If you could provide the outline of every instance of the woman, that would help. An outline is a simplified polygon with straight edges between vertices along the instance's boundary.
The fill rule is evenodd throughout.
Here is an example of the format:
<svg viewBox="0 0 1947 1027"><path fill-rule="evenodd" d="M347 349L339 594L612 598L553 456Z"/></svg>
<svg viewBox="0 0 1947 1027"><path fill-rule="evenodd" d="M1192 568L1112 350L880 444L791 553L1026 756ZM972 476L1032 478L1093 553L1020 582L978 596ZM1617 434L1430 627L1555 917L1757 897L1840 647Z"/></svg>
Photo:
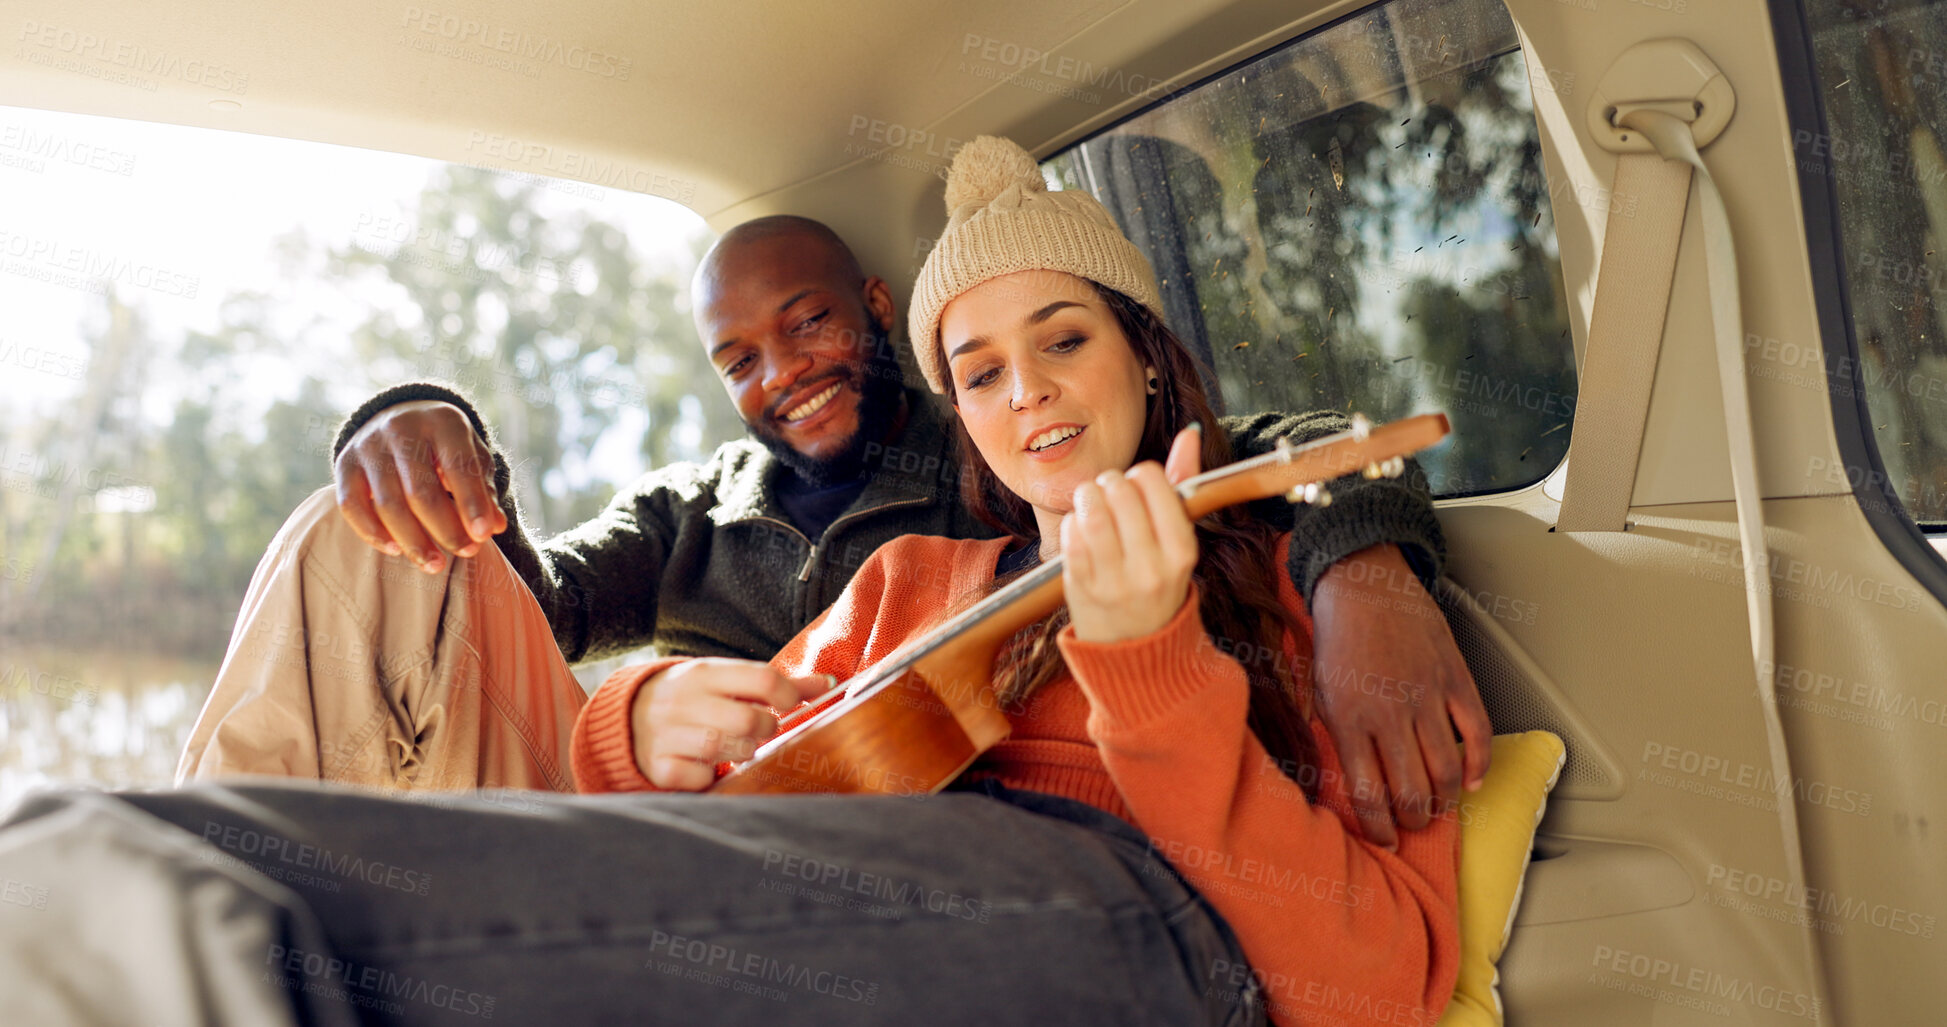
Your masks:
<svg viewBox="0 0 1947 1027"><path fill-rule="evenodd" d="M1299 1023L1323 1015L1431 1025L1446 1001L1456 975L1455 826L1450 817L1402 837L1395 853L1360 838L1329 737L1307 703L1308 621L1284 574L1284 540L1232 509L1192 526L1170 482L1229 459L1221 435L1196 429L1213 418L1188 351L1163 325L1148 265L1090 196L1044 191L1036 164L1013 143L984 136L958 154L947 187L952 219L920 275L910 317L916 360L935 392L947 392L958 414L966 466L965 501L1011 537L980 542L904 536L873 554L837 603L767 666L736 661L665 661L617 672L590 703L575 731L575 771L583 790L702 789L776 731L775 710L869 668L930 622L1057 552L1064 554L1067 609L1025 633L998 667L996 685L1014 728L1011 738L978 760L959 783L1148 847L1143 873L1161 872L1157 855L1208 899L1241 944L1241 957L1190 969L1189 987L1232 994L1256 977L1275 1023Z"/></svg>

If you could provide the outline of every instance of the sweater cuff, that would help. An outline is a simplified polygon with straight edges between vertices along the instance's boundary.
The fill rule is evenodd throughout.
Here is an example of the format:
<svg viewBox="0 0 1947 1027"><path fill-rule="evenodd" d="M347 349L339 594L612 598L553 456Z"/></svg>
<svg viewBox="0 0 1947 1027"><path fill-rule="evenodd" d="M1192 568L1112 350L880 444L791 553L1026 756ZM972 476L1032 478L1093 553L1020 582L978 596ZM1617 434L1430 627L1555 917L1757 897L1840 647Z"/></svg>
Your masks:
<svg viewBox="0 0 1947 1027"><path fill-rule="evenodd" d="M1056 640L1073 676L1092 704L1092 717L1111 733L1140 727L1175 710L1182 703L1206 691L1223 672L1224 663L1241 680L1241 669L1212 643L1201 622L1199 590L1192 583L1187 600L1171 620L1151 635L1109 643L1088 642L1077 637L1072 624L1062 630Z"/></svg>
<svg viewBox="0 0 1947 1027"><path fill-rule="evenodd" d="M379 412L393 405L416 400L434 400L452 403L465 413L479 437L492 449L496 448L486 426L472 403L461 393L452 387L434 382L417 382L398 385L381 391L359 407L341 424L332 448L332 457L334 461L353 435Z"/></svg>
<svg viewBox="0 0 1947 1027"><path fill-rule="evenodd" d="M684 662L682 658L670 658L620 668L609 676L579 713L572 732L571 765L579 792L605 792L657 790L637 766L631 714L636 695L652 676Z"/></svg>
<svg viewBox="0 0 1947 1027"><path fill-rule="evenodd" d="M1397 543L1411 568L1431 594L1445 555L1444 536L1431 504L1408 486L1392 481L1360 481L1360 487L1335 492L1331 507L1311 511L1294 525L1287 570L1309 609L1318 579L1337 561L1374 545Z"/></svg>

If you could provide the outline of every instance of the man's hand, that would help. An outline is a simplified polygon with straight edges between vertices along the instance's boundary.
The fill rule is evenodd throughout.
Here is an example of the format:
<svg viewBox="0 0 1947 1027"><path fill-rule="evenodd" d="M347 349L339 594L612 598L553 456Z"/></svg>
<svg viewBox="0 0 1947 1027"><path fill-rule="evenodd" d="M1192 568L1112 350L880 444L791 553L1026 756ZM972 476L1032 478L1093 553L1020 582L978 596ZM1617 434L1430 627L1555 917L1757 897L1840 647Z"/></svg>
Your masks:
<svg viewBox="0 0 1947 1027"><path fill-rule="evenodd" d="M1313 595L1314 679L1321 713L1343 763L1355 809L1368 839L1389 849L1398 846L1394 818L1407 830L1425 827L1432 813L1448 808L1478 786L1488 767L1492 729L1469 671L1438 606L1422 585L1395 544L1370 547L1338 561L1319 579ZM1464 757L1455 755L1454 730L1465 740Z"/></svg>
<svg viewBox="0 0 1947 1027"><path fill-rule="evenodd" d="M787 677L763 662L720 658L702 658L687 661L653 676L637 691L630 711L636 766L656 788L699 792L715 782L715 763L748 759L758 746L778 733L778 713L789 711L803 701L828 691L834 683L830 676Z"/></svg>
<svg viewBox="0 0 1947 1027"><path fill-rule="evenodd" d="M339 510L356 533L369 544L391 555L406 555L429 575L445 569L445 551L469 558L496 534L507 529L507 518L495 500L493 455L475 433L465 413L455 405L434 399L398 403L375 414L347 443L333 465Z"/></svg>

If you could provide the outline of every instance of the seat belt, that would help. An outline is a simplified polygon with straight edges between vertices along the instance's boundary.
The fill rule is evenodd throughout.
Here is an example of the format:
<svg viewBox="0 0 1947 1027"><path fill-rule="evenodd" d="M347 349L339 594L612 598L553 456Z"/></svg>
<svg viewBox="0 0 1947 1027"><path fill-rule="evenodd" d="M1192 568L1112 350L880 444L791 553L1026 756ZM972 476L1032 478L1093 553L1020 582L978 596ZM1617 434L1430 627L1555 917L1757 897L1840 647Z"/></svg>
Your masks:
<svg viewBox="0 0 1947 1027"><path fill-rule="evenodd" d="M1667 314L1693 170L1691 165L1650 155L1625 154L1618 158L1588 339L1584 351L1563 498L1556 525L1558 531L1623 531L1633 492L1648 409Z"/></svg>
<svg viewBox="0 0 1947 1027"><path fill-rule="evenodd" d="M1806 886L1793 776L1775 693L1775 643L1771 579L1743 350L1740 296L1733 238L1723 197L1699 153L1698 140L1712 141L1729 119L1730 87L1700 50L1681 40L1654 40L1627 51L1616 63L1620 67L1643 50L1662 50L1628 69L1639 82L1669 75L1672 52L1706 81L1694 98L1673 103L1667 78L1653 94L1662 102L1610 102L1600 90L1590 115L1601 113L1616 138L1629 143L1627 129L1638 134L1652 152L1625 152L1619 158L1614 189L1643 189L1638 214L1649 213L1647 225L1621 228L1612 207L1579 393L1589 401L1578 401L1558 531L1622 531L1633 488L1689 188L1694 183L1699 200L1711 314L1745 586L1750 643L1789 881ZM1819 993L1825 994L1822 961L1808 931L1800 931ZM1650 306L1629 309L1638 293Z"/></svg>

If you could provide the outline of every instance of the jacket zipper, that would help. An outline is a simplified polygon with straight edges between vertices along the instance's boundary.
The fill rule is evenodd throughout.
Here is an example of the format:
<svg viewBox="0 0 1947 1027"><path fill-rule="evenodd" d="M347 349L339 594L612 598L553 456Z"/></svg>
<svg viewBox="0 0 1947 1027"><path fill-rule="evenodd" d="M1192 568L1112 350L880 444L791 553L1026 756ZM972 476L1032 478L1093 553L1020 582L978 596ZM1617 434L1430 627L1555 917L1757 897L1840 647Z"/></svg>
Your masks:
<svg viewBox="0 0 1947 1027"><path fill-rule="evenodd" d="M826 528L825 534L829 534L846 522L900 507L925 504L932 500L924 498L917 498L883 504L864 510L851 512L836 519ZM816 558L819 547L817 543L813 543L805 564L800 573L798 580L804 582L809 580L812 565Z"/></svg>
<svg viewBox="0 0 1947 1027"><path fill-rule="evenodd" d="M819 543L813 541L794 525L784 521L764 516L756 516L748 519L779 525L806 542L810 548L806 559L796 579L799 583L808 582L820 548ZM932 501L924 497L882 504L865 510L849 512L834 520L826 529L826 535L846 522L900 507L925 504Z"/></svg>
<svg viewBox="0 0 1947 1027"><path fill-rule="evenodd" d="M764 516L753 516L745 520L773 524L783 528L807 543L810 548L810 555L815 556L818 546L800 530L793 525L785 521ZM808 581L810 562L809 556L797 580L801 582Z"/></svg>

